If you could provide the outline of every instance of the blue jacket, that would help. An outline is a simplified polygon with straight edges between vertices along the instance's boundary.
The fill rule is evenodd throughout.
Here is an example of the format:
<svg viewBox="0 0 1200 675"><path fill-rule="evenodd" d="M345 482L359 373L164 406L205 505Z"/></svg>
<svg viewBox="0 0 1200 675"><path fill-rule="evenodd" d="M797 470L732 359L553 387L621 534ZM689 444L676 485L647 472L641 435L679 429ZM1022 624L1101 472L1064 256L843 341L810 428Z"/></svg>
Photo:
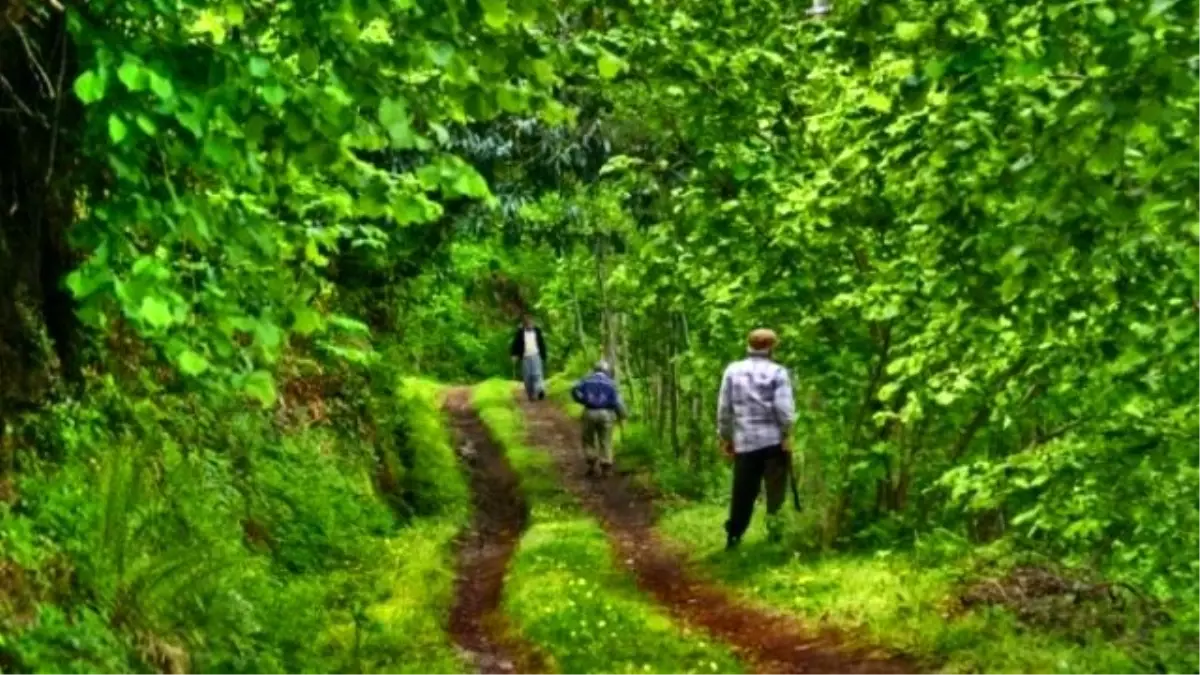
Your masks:
<svg viewBox="0 0 1200 675"><path fill-rule="evenodd" d="M614 382L606 373L596 372L577 382L571 390L572 398L578 403L591 410L611 410L617 413L618 417L624 419L626 415L626 409Z"/></svg>

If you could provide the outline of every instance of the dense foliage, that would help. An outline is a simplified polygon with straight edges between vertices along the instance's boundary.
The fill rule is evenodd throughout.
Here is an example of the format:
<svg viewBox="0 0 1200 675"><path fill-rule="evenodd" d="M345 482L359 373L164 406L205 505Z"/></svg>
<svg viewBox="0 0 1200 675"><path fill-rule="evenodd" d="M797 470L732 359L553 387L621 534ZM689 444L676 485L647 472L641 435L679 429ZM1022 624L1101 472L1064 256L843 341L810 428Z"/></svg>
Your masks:
<svg viewBox="0 0 1200 675"><path fill-rule="evenodd" d="M771 0L583 3L510 0L163 3L156 0L105 0L82 4L14 2L0 23L1 123L5 148L0 177L0 670L385 670L401 650L436 652L378 624L398 532L444 532L462 518L466 492L435 414L434 392L403 375L463 380L510 375L506 349L517 314L533 308L548 331L552 368L573 376L600 354L612 360L637 418L625 448L669 490L700 499L725 480L712 437L716 384L752 326L774 326L802 397L803 483L810 507L793 539L810 548L897 548L933 538L1068 565L1131 585L1193 631L1197 612L1197 469L1198 98L1196 2L839 1L827 17ZM425 667L454 668L454 657L438 652Z"/></svg>
<svg viewBox="0 0 1200 675"><path fill-rule="evenodd" d="M539 30L543 8L533 3L186 3L124 2L17 4L3 16L5 138L20 139L23 154L6 152L0 267L21 262L4 276L0 419L0 579L0 671L268 671L392 669L402 653L415 669L460 669L442 640L407 625L405 609L370 610L404 575L392 558L396 528L436 534L441 547L421 562L440 565L447 532L464 517L466 493L428 388L401 383L402 366L369 331L404 278L417 276L450 233L466 203L492 199L485 179L454 152L453 132L498 115L520 113L562 122L567 109L547 95L557 49ZM412 627L435 621L447 599L431 589ZM50 252L67 233L74 254L52 257ZM79 359L63 346L77 341L87 346ZM52 294L69 288L77 308ZM25 233L45 230L49 244Z"/></svg>
<svg viewBox="0 0 1200 675"><path fill-rule="evenodd" d="M969 2L846 5L824 22L811 21L801 8L766 3L639 5L617 13L601 38L620 59L619 74L606 89L616 119L643 132L611 161L601 182L577 185L539 203L540 215L574 229L587 244L543 288L559 289L620 240L623 252L595 275L578 275L608 349L631 377L632 396L679 453L705 452L719 371L754 324L772 325L784 336L780 353L811 403L802 421L812 488L821 494L824 541L881 540L942 525L984 542L1005 535L1054 558L1104 565L1163 594L1196 585L1196 464L1196 75L1191 5L1150 3L1116 6ZM574 305L560 293L545 300L562 331L573 321ZM567 219L562 203L591 215Z"/></svg>

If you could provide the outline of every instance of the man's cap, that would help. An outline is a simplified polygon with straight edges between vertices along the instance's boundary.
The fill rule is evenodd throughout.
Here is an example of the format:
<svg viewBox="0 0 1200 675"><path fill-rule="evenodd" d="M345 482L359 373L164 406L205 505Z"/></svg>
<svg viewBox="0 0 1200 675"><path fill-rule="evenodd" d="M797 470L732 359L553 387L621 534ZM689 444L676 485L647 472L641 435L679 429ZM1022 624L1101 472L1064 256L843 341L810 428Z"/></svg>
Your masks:
<svg viewBox="0 0 1200 675"><path fill-rule="evenodd" d="M778 336L773 330L766 328L759 328L750 332L748 338L748 346L754 350L769 350L778 344Z"/></svg>
<svg viewBox="0 0 1200 675"><path fill-rule="evenodd" d="M593 370L597 372L602 372L606 374L611 373L610 364L605 360L601 359L596 362L593 367Z"/></svg>

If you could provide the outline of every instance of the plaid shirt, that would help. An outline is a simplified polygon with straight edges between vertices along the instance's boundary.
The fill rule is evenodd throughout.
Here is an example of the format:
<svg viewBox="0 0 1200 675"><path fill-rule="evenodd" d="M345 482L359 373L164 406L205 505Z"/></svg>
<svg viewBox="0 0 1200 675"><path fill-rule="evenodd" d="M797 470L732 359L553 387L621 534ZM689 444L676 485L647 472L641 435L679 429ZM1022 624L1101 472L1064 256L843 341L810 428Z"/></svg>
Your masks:
<svg viewBox="0 0 1200 675"><path fill-rule="evenodd" d="M720 389L717 414L718 432L721 439L733 441L735 451L739 453L748 452L780 444L795 421L794 395L788 371L770 359L766 353L751 350L746 359L730 364L725 371Z"/></svg>

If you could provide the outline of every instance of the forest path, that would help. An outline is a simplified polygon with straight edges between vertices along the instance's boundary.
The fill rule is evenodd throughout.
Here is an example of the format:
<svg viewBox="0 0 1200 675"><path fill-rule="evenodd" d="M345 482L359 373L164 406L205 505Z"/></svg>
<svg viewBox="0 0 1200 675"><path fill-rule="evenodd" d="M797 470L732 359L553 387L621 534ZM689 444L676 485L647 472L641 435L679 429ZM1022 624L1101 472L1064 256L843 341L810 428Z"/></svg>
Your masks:
<svg viewBox="0 0 1200 675"><path fill-rule="evenodd" d="M469 387L450 389L444 405L454 429L461 462L469 477L473 506L472 525L457 540L457 567L449 625L449 633L480 673L524 673L545 672L546 666L539 653L511 631L500 609L504 577L521 534L528 524L529 506L520 486L519 478L471 405Z"/></svg>
<svg viewBox="0 0 1200 675"><path fill-rule="evenodd" d="M686 556L668 546L654 531L653 497L620 473L603 478L588 478L578 450L580 436L577 422L550 401L531 402L520 399L530 446L550 454L557 468L560 480L603 525L615 554L633 573L640 588L678 620L705 631L730 645L749 667L760 673L891 673L918 672L919 666L908 659L853 646L846 637L831 631L816 632L803 626L794 618L754 606L697 574Z"/></svg>

